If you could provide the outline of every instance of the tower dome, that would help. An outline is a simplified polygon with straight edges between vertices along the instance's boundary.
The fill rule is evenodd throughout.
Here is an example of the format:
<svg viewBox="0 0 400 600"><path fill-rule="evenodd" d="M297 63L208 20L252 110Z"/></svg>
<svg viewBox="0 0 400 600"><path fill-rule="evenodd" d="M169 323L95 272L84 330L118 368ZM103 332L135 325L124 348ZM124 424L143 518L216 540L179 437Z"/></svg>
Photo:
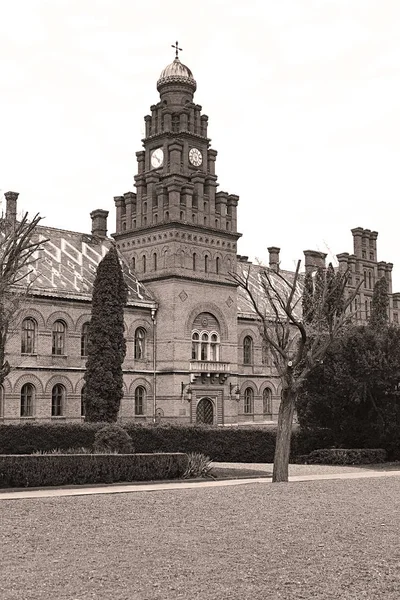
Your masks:
<svg viewBox="0 0 400 600"><path fill-rule="evenodd" d="M196 82L190 69L180 61L178 57L176 57L173 62L163 69L158 80L157 85L158 92L164 85L171 84L182 84L187 85L192 88L193 91L195 91L197 86Z"/></svg>

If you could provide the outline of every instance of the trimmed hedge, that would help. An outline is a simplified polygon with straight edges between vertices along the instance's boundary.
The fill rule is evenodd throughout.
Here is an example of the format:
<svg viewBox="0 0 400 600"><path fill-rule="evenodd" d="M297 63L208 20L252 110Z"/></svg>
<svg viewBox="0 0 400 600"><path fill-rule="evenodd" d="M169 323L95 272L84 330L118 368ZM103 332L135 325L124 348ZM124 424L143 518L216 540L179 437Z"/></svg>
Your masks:
<svg viewBox="0 0 400 600"><path fill-rule="evenodd" d="M139 453L170 452L198 453L208 456L214 461L235 462L273 462L277 429L268 427L249 427L245 428L170 424L162 425L128 423L122 426L131 437L135 451ZM24 423L0 425L0 454L28 454L38 451L50 451L56 448L63 450L76 447L93 448L96 433L106 425L103 423Z"/></svg>
<svg viewBox="0 0 400 600"><path fill-rule="evenodd" d="M383 449L348 449L331 448L327 449L318 449L305 456L298 457L297 462L312 464L341 465L352 465L369 464L384 463L387 457L387 452Z"/></svg>
<svg viewBox="0 0 400 600"><path fill-rule="evenodd" d="M164 454L78 454L8 455L0 456L0 488L19 487L32 487L89 484L173 479L182 478L187 470L189 462L187 454L177 453Z"/></svg>

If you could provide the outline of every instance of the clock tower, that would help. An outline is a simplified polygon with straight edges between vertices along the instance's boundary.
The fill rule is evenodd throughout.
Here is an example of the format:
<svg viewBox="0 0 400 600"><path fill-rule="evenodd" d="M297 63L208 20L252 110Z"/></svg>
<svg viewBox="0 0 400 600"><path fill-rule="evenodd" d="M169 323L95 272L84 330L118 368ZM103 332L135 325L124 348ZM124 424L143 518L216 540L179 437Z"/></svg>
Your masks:
<svg viewBox="0 0 400 600"><path fill-rule="evenodd" d="M116 207L116 231L114 235L119 249L126 257L139 278L153 294L159 303L157 318L157 389L158 407L163 408L162 392L169 407L174 397L176 402L173 409L174 415L182 418L184 409L189 420L196 420L196 393L208 394L214 405L213 423L224 421L223 399L228 378L237 368L237 289L228 273L236 271L237 241L240 235L237 231L237 214L238 196L217 190L216 150L212 149L208 135L208 117L202 113L202 107L193 101L197 85L191 70L180 61L176 44L176 57L161 73L157 83L160 100L151 107L151 114L145 116L145 136L142 141L144 149L136 153L137 161L136 190L114 198ZM218 335L219 352L196 354L192 344L193 330L206 331L212 325ZM180 405L182 384L191 386L193 401L190 409Z"/></svg>

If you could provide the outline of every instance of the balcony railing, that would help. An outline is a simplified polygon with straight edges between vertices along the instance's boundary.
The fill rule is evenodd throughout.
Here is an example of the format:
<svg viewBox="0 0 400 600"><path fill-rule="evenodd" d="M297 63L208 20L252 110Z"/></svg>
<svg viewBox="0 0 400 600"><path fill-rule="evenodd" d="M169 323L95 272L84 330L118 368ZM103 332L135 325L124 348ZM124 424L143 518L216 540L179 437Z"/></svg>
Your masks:
<svg viewBox="0 0 400 600"><path fill-rule="evenodd" d="M230 363L217 361L190 361L190 371L194 373L230 373Z"/></svg>

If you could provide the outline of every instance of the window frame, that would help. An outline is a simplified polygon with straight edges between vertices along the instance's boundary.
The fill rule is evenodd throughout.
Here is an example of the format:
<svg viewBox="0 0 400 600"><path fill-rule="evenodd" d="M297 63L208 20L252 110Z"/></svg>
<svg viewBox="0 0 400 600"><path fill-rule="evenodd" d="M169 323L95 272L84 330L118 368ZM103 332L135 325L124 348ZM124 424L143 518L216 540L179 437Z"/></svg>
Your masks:
<svg viewBox="0 0 400 600"><path fill-rule="evenodd" d="M26 382L21 388L20 393L20 418L34 418L34 405L36 393L36 389L34 385L30 382ZM28 389L30 393L28 395Z"/></svg>
<svg viewBox="0 0 400 600"><path fill-rule="evenodd" d="M142 326L140 326L135 329L134 342L134 360L145 360L147 334L146 329ZM140 333L144 335L140 338Z"/></svg>
<svg viewBox="0 0 400 600"><path fill-rule="evenodd" d="M254 343L253 339L251 335L246 335L243 340L243 364L246 365L252 365L254 361Z"/></svg>
<svg viewBox="0 0 400 600"><path fill-rule="evenodd" d="M146 394L146 389L143 385L139 385L135 388L134 397L134 416L145 416L145 412L144 410L145 406Z"/></svg>
<svg viewBox="0 0 400 600"><path fill-rule="evenodd" d="M59 319L54 322L52 328L52 356L66 356L66 340L67 328L66 324L63 320ZM62 331L56 329L60 326L64 327Z"/></svg>
<svg viewBox="0 0 400 600"><path fill-rule="evenodd" d="M90 321L86 321L82 326L81 331L81 357L85 359L88 355L89 328L90 322Z"/></svg>
<svg viewBox="0 0 400 600"><path fill-rule="evenodd" d="M245 388L243 398L244 398L243 403L244 414L254 414L254 391L252 387L249 386Z"/></svg>
<svg viewBox="0 0 400 600"><path fill-rule="evenodd" d="M37 322L31 317L27 317L23 319L21 326L21 354L28 355L35 355L36 353ZM23 326L28 324L32 324L33 328L27 328Z"/></svg>
<svg viewBox="0 0 400 600"><path fill-rule="evenodd" d="M267 416L267 415L272 417L273 412L272 407L272 391L270 387L265 387L263 390L262 394L263 410L263 416ZM266 410L266 406L268 409L270 410Z"/></svg>
<svg viewBox="0 0 400 600"><path fill-rule="evenodd" d="M65 417L66 393L66 387L61 383L57 383L52 387L51 398L51 417L56 418Z"/></svg>

